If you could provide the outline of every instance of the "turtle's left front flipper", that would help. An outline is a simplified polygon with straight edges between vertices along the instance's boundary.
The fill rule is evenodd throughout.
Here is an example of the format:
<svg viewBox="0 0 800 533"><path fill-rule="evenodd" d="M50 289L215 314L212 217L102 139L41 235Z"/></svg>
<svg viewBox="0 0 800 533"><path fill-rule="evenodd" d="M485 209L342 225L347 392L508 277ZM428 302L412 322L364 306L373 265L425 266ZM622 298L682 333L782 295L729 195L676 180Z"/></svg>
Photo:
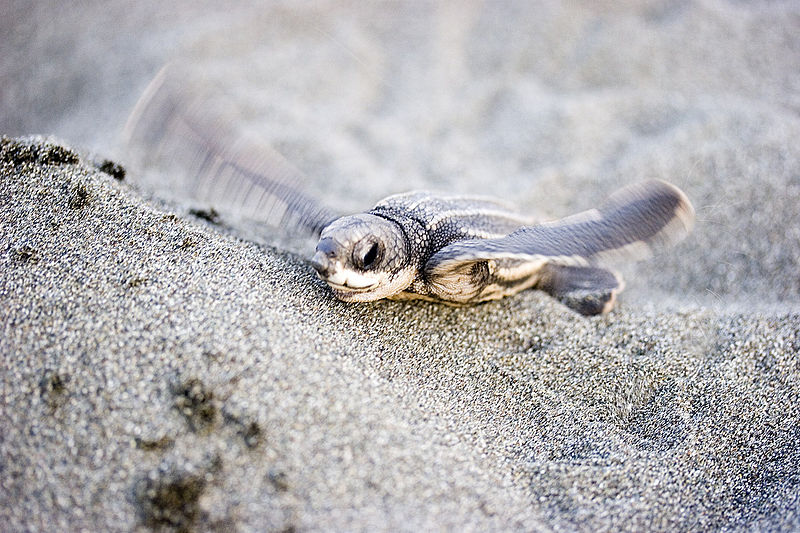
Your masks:
<svg viewBox="0 0 800 533"><path fill-rule="evenodd" d="M624 188L612 195L604 206L550 223L523 227L504 237L496 239L458 241L443 248L431 257L425 267L425 275L431 284L442 291L442 298L462 303L475 302L497 298L531 287L541 288L561 299L567 294L577 294L569 285L590 287L595 282L600 294L616 275L597 266L603 263L621 260L637 260L649 256L654 249L673 244L687 236L694 221L694 211L686 195L673 185L654 179ZM585 271L553 268L570 267L591 268ZM458 295L447 288L460 287ZM609 311L610 306L603 305L599 312ZM622 289L612 287L612 296Z"/></svg>
<svg viewBox="0 0 800 533"><path fill-rule="evenodd" d="M274 148L256 136L246 135L237 122L237 112L219 88L198 78L176 64L170 63L162 68L145 90L128 119L124 133L128 156L142 166L159 169L150 188L183 199L190 199L208 204L216 209L247 217L282 229L317 235L338 215L305 190L305 177L296 167Z"/></svg>

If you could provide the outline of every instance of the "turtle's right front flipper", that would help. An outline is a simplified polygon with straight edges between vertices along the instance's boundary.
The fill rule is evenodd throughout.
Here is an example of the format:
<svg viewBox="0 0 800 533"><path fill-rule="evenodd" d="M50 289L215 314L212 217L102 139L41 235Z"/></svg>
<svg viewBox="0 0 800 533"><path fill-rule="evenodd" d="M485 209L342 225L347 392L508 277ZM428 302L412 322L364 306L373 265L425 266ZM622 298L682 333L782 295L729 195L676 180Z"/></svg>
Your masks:
<svg viewBox="0 0 800 533"><path fill-rule="evenodd" d="M233 121L235 113L225 107L225 99L199 83L193 83L189 75L173 64L167 64L156 76L148 86L129 117L124 131L128 154L146 166L155 166L161 171L173 195L191 198L277 227L298 230L316 235L337 216L302 190L305 179L300 171L267 143L245 137ZM166 189L162 183L154 183L156 189Z"/></svg>
<svg viewBox="0 0 800 533"><path fill-rule="evenodd" d="M654 249L677 243L690 233L694 219L694 211L686 195L673 185L661 181L653 180L626 187L613 194L602 208L586 211L554 222L522 227L503 238L466 240L456 242L443 248L431 257L426 266L426 272L430 275L442 274L455 265L462 269L464 261L497 259L540 261L561 265L582 266L619 260L638 260L648 257Z"/></svg>
<svg viewBox="0 0 800 533"><path fill-rule="evenodd" d="M441 298L465 303L472 303L504 296L530 287L541 288L560 299L574 301L576 295L596 288L601 300L613 301L613 297L620 289L615 274L598 266L618 260L638 260L650 255L654 249L675 243L687 236L694 221L694 211L688 199L678 188L662 181L647 181L624 188L612 195L604 206L550 223L522 227L503 238L463 240L446 246L431 256L425 266L425 278L442 294ZM586 306L587 314L606 311L611 308L604 304L596 311L601 302ZM570 305L580 311L583 304Z"/></svg>

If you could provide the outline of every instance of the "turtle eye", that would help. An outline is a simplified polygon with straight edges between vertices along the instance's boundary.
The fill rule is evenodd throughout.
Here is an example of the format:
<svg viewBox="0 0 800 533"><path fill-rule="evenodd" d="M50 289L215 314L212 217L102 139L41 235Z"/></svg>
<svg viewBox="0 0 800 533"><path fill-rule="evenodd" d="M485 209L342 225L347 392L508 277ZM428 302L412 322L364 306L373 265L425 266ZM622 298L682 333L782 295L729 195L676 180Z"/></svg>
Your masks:
<svg viewBox="0 0 800 533"><path fill-rule="evenodd" d="M363 266L368 269L374 263L377 258L378 250L378 243L373 243L363 258Z"/></svg>
<svg viewBox="0 0 800 533"><path fill-rule="evenodd" d="M373 268L378 262L381 250L380 242L366 242L359 246L357 248L353 258L355 265L359 268L366 270Z"/></svg>

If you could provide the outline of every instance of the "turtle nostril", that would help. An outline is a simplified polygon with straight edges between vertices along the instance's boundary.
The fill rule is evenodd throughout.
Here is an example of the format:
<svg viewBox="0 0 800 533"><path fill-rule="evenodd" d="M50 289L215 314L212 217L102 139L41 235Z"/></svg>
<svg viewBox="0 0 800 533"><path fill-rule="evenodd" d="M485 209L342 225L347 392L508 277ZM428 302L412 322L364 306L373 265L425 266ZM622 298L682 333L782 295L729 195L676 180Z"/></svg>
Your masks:
<svg viewBox="0 0 800 533"><path fill-rule="evenodd" d="M313 258L311 260L311 264L314 269L318 272L320 276L327 276L330 270L330 263L325 253L321 251L317 251Z"/></svg>

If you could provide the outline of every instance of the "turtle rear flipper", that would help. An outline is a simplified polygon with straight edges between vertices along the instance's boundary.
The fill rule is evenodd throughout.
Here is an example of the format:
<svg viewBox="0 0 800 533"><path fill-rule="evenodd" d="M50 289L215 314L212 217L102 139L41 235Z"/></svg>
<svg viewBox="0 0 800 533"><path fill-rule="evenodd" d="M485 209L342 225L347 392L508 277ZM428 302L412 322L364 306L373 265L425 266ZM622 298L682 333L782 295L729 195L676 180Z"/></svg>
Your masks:
<svg viewBox="0 0 800 533"><path fill-rule="evenodd" d="M610 311L615 304L616 296L624 287L624 283L620 277L612 271L599 267L581 267L550 264L543 267L541 279L535 287L547 293L575 311L584 315L596 315Z"/></svg>

